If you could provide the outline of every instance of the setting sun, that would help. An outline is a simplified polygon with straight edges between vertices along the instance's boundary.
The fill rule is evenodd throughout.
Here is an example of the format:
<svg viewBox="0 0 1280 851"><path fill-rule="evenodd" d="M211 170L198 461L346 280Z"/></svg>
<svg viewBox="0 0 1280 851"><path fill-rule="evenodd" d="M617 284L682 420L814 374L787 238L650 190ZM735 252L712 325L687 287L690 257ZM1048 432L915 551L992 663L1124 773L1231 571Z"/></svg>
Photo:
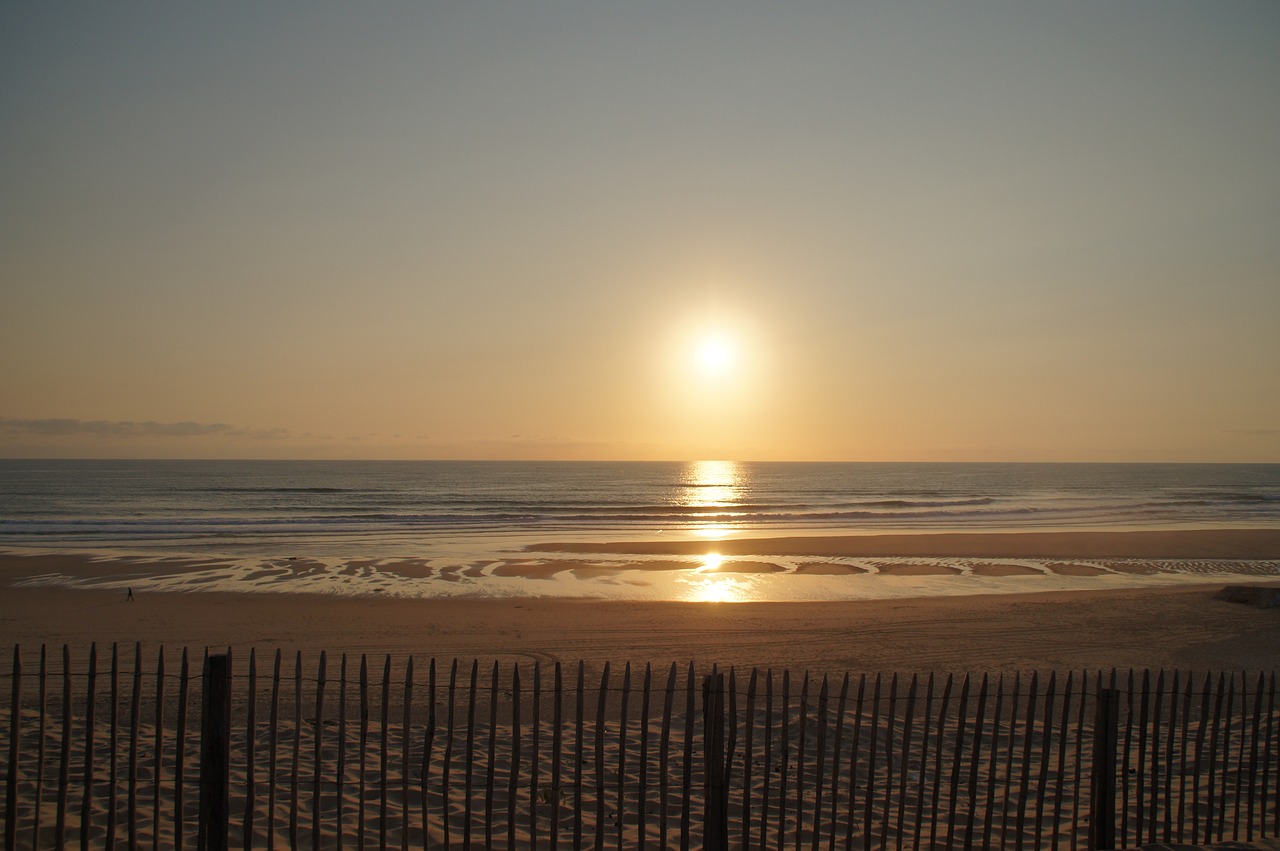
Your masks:
<svg viewBox="0 0 1280 851"><path fill-rule="evenodd" d="M708 337L699 344L697 351L697 362L703 374L712 377L723 375L732 367L734 360L734 351L732 345L722 337Z"/></svg>
<svg viewBox="0 0 1280 851"><path fill-rule="evenodd" d="M655 339L653 364L655 425L682 445L681 453L687 457L727 459L754 450L747 445L762 424L776 422L776 418L766 417L764 407L779 397L770 393L775 366L774 342L755 316L766 312L749 305L718 303L689 309L670 323L667 333ZM717 507L736 498L731 466L721 469L712 463L704 470L688 471L691 478L682 484L691 490L681 492L682 501L691 506Z"/></svg>

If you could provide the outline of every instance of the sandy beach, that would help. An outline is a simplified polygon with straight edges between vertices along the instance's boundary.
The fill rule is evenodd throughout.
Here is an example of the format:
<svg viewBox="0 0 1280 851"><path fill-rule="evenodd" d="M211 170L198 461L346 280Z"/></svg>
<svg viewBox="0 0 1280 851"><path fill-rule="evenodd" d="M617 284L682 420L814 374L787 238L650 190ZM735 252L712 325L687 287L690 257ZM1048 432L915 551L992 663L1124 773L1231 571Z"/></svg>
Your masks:
<svg viewBox="0 0 1280 851"><path fill-rule="evenodd" d="M1241 688L1261 671L1272 671L1280 654L1280 609L1264 609L1215 599L1224 584L1237 584L1239 565L1266 566L1275 560L1277 533L1255 531L1142 534L994 535L739 540L717 542L716 546L750 570L765 570L781 561L790 569L768 575L805 579L791 574L803 564L818 575L849 576L841 571L851 558L920 560L878 562L885 570L860 575L865 581L900 582L920 580L961 582L979 575L974 567L986 566L985 578L1029 583L1028 590L1052 576L1075 581L1121 583L1115 587L991 594L958 593L860 600L737 603L608 601L543 597L402 597L373 593L316 592L304 593L262 593L264 585L295 573L320 572L313 566L268 566L238 594L213 581L182 586L168 583L162 578L187 574L216 575L228 565L217 559L96 558L70 553L8 554L0 557L0 641L21 645L29 678L42 644L49 645L56 670L59 644L70 645L73 669L82 670L91 643L96 643L104 666L112 644L118 645L126 671L132 670L133 643L138 642L146 674L145 692L149 695L152 668L161 646L174 666L180 648L189 648L198 660L203 649L232 649L239 675L237 688L243 689L249 649L255 650L263 677L276 650L283 651L287 672L295 655L307 670L304 690L314 689L315 664L322 650L330 652L330 665L352 663L339 703L357 719L355 674L363 654L369 656L375 704L369 714L374 718L389 705L393 712L375 725L369 762L355 743L354 719L349 739L334 745L334 694L330 694L324 727L325 744L315 740L310 720L312 696L308 693L305 723L281 717L282 745L262 722L269 710L264 681L252 703L260 711L254 729L258 748L269 750L290 766L292 781L280 773L281 796L269 810L276 818L268 825L261 810L251 830L258 845L270 834L286 843L295 827L290 812L324 812L321 831L390 830L393 843L405 829L414 836L427 829L435 843L447 840L448 824L455 834L473 824L471 813L492 812L490 827L501 836L514 818L518 845L527 846L534 821L549 829L545 816L533 816L532 792L500 793L492 808L481 791L485 771L498 770L500 789L506 789L506 773L513 757L505 733L488 741L489 752L465 771L456 763L450 781L449 754L471 753L471 721L445 711L444 692L440 692L439 743L425 750L422 708L418 707L409 740L399 730L398 685L412 655L419 670L418 692L422 691L428 658L437 659L443 687L451 658L460 660L457 670L463 681L477 659L483 698L485 677L496 661L506 678L517 663L528 677L536 660L548 677L555 662L563 662L569 678L583 661L589 690L599 681L606 662L613 664L614 690L625 662L639 675L651 663L659 679L673 662L692 663L703 673L713 664L737 669L740 692L751 669L790 672L793 703L802 678L816 687L823 674L833 674L835 684L847 673L867 685L882 672L886 688L914 689L950 681L949 675L971 673L975 690L988 674L1016 701L1022 695L1024 713L1031 710L1026 691L1016 691L1019 680L1036 687L1028 672L1104 671L1116 667L1122 683L1129 670L1178 673L1184 683L1201 682L1202 673L1188 679L1184 672L1229 672L1234 689L1236 672L1246 671ZM604 824L626 844L637 838L636 793L623 791L623 781L601 768L601 759L622 765L620 721L613 714L601 728L606 739L596 739L592 722L586 725L587 745L565 738L576 767L592 754L596 767L564 774L565 806L581 807L588 832ZM911 817L913 794L926 798L923 784L918 790L883 765L875 770L884 794L865 823L888 837L895 805L908 813L905 823L899 815L896 830L906 848L911 831L957 837L971 829L952 797ZM976 749L971 757L984 779L983 794L998 795L994 828L1001 837L1023 836L1028 842L1041 835L1041 822L1016 818L1021 799L1012 770L1029 771L1035 760L1016 763L1012 725L1007 740L991 736L980 754ZM683 542L634 554L636 544L543 546L551 562L537 561L543 570L556 574L555 559L565 557L579 569L584 554L649 555L660 561L646 569L671 573L698 569L679 560L700 553L706 542ZM39 810L42 836L48 837L56 820L54 762L33 752L30 732L23 756L23 778L44 777L45 799L37 806L36 784L24 778L21 797L21 835L36 829ZM155 831L164 843L172 841L177 828L169 814L194 805L192 792L180 806L175 789L167 779L144 797L137 830L145 842ZM262 784L275 774L261 770L246 750L253 738L237 732L232 777L235 813L247 812L253 781ZM401 788L417 788L418 776L399 767L408 740L412 766L428 760L429 814L421 828L418 792L407 794ZM782 770L798 785L798 763L780 764L756 743L754 760L759 765L753 794L764 794L763 777ZM385 771L392 782L389 817L378 816L378 803L364 795L364 781L376 782ZM345 785L315 797L311 780L346 758ZM1045 830L1063 840L1080 826L1055 803L1051 816L1045 808ZM411 579L376 561L362 561L339 566L353 575L372 572L386 582ZM1077 793L1071 774L1080 755L1065 748L1054 757L1069 770L1055 781L1069 804ZM871 781L861 767L857 786L839 793L859 804L832 804L832 825L838 812L862 813L862 788ZM895 721L876 720L881 709L895 706L891 697L889 704L868 702L860 722L892 738ZM104 813L117 811L124 797L97 802L91 837L102 838ZM945 730L940 716L932 747L939 752L952 746L955 719L948 716ZM684 703L678 700L672 747L674 764L680 764ZM481 702L481 741L492 723L503 724L512 710L505 704L489 722L484 698ZM780 817L761 830L778 838L802 828ZM163 748L143 752L143 760L173 761L173 732ZM976 795L966 778L980 776L965 768L958 781L944 770L938 779ZM923 769L927 760L919 734L912 744L899 741ZM148 721L157 710L148 705L143 711L142 741L161 738ZM798 727L773 743L804 749L804 733ZM430 577L440 566L405 560L398 569L412 564L421 577ZM625 783L636 789L638 756L630 753ZM1151 755L1150 770L1172 776L1165 762L1176 757ZM645 794L656 802L647 819L651 837L659 831L655 790ZM651 750L646 762L652 778L661 774L663 764ZM236 718L244 718L250 710L241 691L234 700ZM961 564L970 574L940 575L934 567ZM655 747L663 735L656 719L644 728ZM611 820L610 807L628 808L625 828ZM679 813L679 799L660 796L669 805L673 832ZM1275 574L1246 577L1253 584L1280 585ZM1209 572L1199 574L1177 573L1178 566L1194 562ZM300 729L305 746L290 751L291 729ZM762 734L771 724L757 707L753 722ZM690 782L700 790L702 764L695 758ZM68 754L76 766L84 760L83 749L77 741ZM1223 789L1235 782L1225 772L1238 758L1225 756ZM42 722L32 705L24 713L29 727ZM527 560L514 556L508 567L517 577ZM304 711L285 694L285 714ZM598 693L591 690L587 715L594 718ZM49 584L49 577L74 577L72 584ZM1030 559L1023 571L1004 559ZM393 679L396 685L379 700L377 692ZM114 774L109 764L98 766L99 777ZM194 743L188 739L186 760L195 759ZM104 741L118 735L105 728L98 732ZM30 704L35 682L29 679L26 702ZM1158 811L1172 814L1173 797ZM1009 776L1008 783L999 782L996 767ZM633 718L631 736L638 737L641 728ZM157 767L148 777L164 777L165 769ZM734 797L734 814L747 804ZM471 568L481 576L494 565ZM901 719L896 723L900 741L905 734ZM72 713L80 717L85 709L77 702ZM1039 801L1062 800L1042 792ZM1024 725L1025 741L1030 741L1032 727ZM1145 583L1140 587L1123 587L1124 582ZM232 833L243 836L238 819ZM135 600L127 600L127 588L133 588ZM105 709L100 707L99 727L104 723ZM81 827L72 821L73 838ZM701 828L693 824L695 843ZM99 746L98 762L107 759ZM811 558L798 566L794 558ZM121 814L121 831L129 813ZM1176 756L1182 766L1189 756ZM567 815L563 831L571 830ZM913 576L913 564L923 572ZM74 690L85 687L78 678Z"/></svg>
<svg viewBox="0 0 1280 851"><path fill-rule="evenodd" d="M111 560L90 561L66 553L0 557L0 637L6 643L86 646L90 641L238 648L328 650L462 658L659 662L682 661L825 671L993 671L1113 667L1208 669L1271 668L1280 656L1280 613L1212 599L1224 585L1242 581L1230 573L1234 558L1253 564L1280 556L1280 532L1268 530L1166 532L881 536L716 541L717 550L759 566L778 553L810 555L813 573L849 569L830 558L854 555L964 556L978 559L1027 555L1075 581L1112 583L1088 590L1043 590L1044 573L1003 563L986 567L1005 582L1021 582L1027 593L901 596L890 599L747 603L631 602L529 597L401 599L384 595L152 591L148 575L200 571L200 563ZM538 550L686 555L706 549L706 541L651 545L552 544ZM1167 576L1161 566L1174 558L1210 560L1225 572ZM30 582L61 571L85 578L75 588ZM918 582L901 563L881 575L861 578L882 582ZM1280 584L1280 576L1244 577L1254 584ZM136 602L127 602L124 587L135 580ZM1121 558L1128 575L1116 574L1110 558ZM1154 584L1123 588L1127 579Z"/></svg>
<svg viewBox="0 0 1280 851"><path fill-rule="evenodd" d="M325 650L445 658L585 660L594 667L605 661L684 661L820 671L997 671L1095 668L1271 669L1280 657L1280 612L1213 600L1222 582L1188 588L924 598L878 602L722 604L674 603L601 603L590 601L347 599L321 596L205 594L140 595L132 605L116 592L7 588L0 604L0 634L7 645L69 644L82 649L91 642L245 649Z"/></svg>

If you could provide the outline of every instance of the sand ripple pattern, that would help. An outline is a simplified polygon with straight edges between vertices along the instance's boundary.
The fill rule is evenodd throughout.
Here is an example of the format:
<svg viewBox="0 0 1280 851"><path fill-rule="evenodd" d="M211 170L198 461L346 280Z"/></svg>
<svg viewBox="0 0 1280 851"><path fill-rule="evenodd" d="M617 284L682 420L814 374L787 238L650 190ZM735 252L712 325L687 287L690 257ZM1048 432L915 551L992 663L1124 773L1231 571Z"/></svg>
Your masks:
<svg viewBox="0 0 1280 851"><path fill-rule="evenodd" d="M442 558L324 560L304 557L249 559L64 555L49 561L51 569L39 570L41 555L24 554L15 561L33 566L11 576L11 586L179 592L286 593L409 598L476 597L540 597L737 602L777 600L833 600L1127 588L1280 577L1280 559L1010 558L910 556L886 557L790 556L710 557L706 555L521 554L467 561Z"/></svg>

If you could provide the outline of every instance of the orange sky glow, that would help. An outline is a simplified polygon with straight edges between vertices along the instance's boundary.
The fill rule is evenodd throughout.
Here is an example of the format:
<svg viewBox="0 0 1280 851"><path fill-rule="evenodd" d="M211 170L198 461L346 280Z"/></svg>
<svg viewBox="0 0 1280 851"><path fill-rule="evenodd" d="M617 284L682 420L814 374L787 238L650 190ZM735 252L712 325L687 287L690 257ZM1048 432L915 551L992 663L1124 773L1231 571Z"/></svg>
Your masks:
<svg viewBox="0 0 1280 851"><path fill-rule="evenodd" d="M711 3L412 4L332 5L8 4L0 18L0 355L0 457L1218 461L1280 462L1280 4L1132 2Z"/></svg>

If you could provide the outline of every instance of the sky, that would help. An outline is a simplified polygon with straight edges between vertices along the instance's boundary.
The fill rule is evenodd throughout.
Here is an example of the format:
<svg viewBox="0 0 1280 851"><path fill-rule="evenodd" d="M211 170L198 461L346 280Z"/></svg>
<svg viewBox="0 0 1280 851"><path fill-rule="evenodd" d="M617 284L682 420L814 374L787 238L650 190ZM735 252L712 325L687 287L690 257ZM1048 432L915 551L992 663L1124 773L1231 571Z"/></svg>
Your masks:
<svg viewBox="0 0 1280 851"><path fill-rule="evenodd" d="M1280 462L1280 4L1270 0L1008 0L573 2L174 3L14 2L0 4L0 457L393 458Z"/></svg>

